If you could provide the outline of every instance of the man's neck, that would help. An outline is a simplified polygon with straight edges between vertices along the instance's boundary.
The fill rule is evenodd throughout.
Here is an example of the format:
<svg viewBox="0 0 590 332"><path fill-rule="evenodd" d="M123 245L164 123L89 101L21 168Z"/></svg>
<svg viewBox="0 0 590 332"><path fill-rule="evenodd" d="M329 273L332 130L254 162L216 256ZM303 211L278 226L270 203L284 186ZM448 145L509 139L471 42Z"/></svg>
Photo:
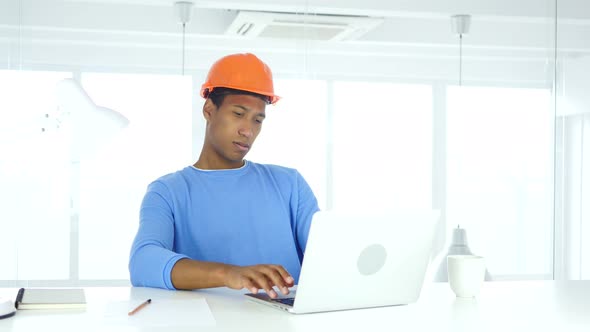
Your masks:
<svg viewBox="0 0 590 332"><path fill-rule="evenodd" d="M225 161L217 160L205 157L201 155L198 160L193 166L199 169L208 170L234 169L235 169L245 166L245 161L241 160L240 162L232 163Z"/></svg>

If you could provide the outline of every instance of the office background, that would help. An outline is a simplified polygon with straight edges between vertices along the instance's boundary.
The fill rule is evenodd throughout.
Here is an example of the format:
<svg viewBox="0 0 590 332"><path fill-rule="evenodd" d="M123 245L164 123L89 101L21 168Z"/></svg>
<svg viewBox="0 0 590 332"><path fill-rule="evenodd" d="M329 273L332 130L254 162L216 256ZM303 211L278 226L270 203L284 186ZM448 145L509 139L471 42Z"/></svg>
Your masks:
<svg viewBox="0 0 590 332"><path fill-rule="evenodd" d="M184 31L171 0L3 0L0 9L0 286L37 285L128 285L127 261L130 244L137 228L139 204L149 181L195 162L203 140L202 99L196 94L212 62L226 53L254 52L270 65L277 81L276 90L284 99L268 108L265 126L248 158L252 161L279 164L299 169L316 193L322 209L353 207L437 208L443 212L434 247L442 255L457 224L466 229L472 252L485 256L493 279L590 279L589 167L586 162L590 152L585 126L590 121L590 78L590 4L583 0L490 0L468 1L402 0L338 1L316 0L196 1ZM131 120L128 128L79 157L73 158L69 147L83 138L68 135L68 115L59 112L54 93L55 83L69 77L79 80L96 104L115 109ZM471 27L461 42L451 28L451 15L471 14ZM252 24L244 36L236 32L243 24Z"/></svg>

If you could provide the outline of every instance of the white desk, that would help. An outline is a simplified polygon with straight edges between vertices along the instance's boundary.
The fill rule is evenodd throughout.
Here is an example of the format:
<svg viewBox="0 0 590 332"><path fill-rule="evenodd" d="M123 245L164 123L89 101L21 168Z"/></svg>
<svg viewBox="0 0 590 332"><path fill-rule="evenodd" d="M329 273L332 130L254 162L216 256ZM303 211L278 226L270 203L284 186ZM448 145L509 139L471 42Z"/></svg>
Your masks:
<svg viewBox="0 0 590 332"><path fill-rule="evenodd" d="M528 281L524 282L491 282L485 283L478 299L457 299L445 283L426 284L418 303L404 306L303 315L294 315L248 301L241 293L223 288L197 291L168 291L157 289L120 287L116 288L86 288L88 307L82 311L56 310L52 311L36 310L19 311L14 317L0 321L0 331L216 331L276 331L279 326L281 331L502 331L590 331L590 281ZM162 327L154 328L129 325L125 326L106 326L99 313L114 302L122 301L140 302L150 297L155 301L167 300L181 304L183 299L194 298L205 298L215 319L215 325L195 328ZM17 289L0 289L0 295L14 298Z"/></svg>

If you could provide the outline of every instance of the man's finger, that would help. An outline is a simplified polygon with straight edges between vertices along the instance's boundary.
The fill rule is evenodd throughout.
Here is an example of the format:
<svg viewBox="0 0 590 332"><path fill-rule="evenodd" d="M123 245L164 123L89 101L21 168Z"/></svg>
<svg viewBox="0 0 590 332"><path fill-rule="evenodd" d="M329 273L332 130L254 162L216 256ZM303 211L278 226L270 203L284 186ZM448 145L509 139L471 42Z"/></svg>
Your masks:
<svg viewBox="0 0 590 332"><path fill-rule="evenodd" d="M274 285L265 273L259 270L255 272L255 276L252 279L255 284L259 286L259 288L264 289L267 294L272 298L276 298L278 296L276 292L274 291L273 287Z"/></svg>
<svg viewBox="0 0 590 332"><path fill-rule="evenodd" d="M244 288L248 289L251 293L256 294L258 293L258 289L253 283L251 279L247 278L244 279L246 279L243 284Z"/></svg>
<svg viewBox="0 0 590 332"><path fill-rule="evenodd" d="M290 287L294 285L294 279L287 271L283 266L279 265L275 265L275 267L280 274L286 284L286 285Z"/></svg>
<svg viewBox="0 0 590 332"><path fill-rule="evenodd" d="M280 271L279 266L273 265L269 265L264 271L272 283L277 286L284 295L290 294L286 284L284 279Z"/></svg>

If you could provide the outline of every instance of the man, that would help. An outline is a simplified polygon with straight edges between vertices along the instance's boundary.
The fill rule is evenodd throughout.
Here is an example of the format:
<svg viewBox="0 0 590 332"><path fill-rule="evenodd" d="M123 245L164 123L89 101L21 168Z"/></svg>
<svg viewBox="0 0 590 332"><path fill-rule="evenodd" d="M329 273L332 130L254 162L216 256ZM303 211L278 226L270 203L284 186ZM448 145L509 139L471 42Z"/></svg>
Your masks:
<svg viewBox="0 0 590 332"><path fill-rule="evenodd" d="M307 183L296 170L279 166L257 164L244 159L260 132L265 116L265 105L277 103L279 97L275 95L271 71L266 64L252 54L234 54L219 59L211 68L199 94L206 99L202 110L206 123L205 139L199 159L195 164L174 173L163 176L149 185L141 206L139 229L132 246L129 265L132 285L177 289L194 289L225 286L234 289L245 288L254 293L263 288L271 297L278 297L275 288L285 295L298 280L312 215L319 210L316 198Z"/></svg>

